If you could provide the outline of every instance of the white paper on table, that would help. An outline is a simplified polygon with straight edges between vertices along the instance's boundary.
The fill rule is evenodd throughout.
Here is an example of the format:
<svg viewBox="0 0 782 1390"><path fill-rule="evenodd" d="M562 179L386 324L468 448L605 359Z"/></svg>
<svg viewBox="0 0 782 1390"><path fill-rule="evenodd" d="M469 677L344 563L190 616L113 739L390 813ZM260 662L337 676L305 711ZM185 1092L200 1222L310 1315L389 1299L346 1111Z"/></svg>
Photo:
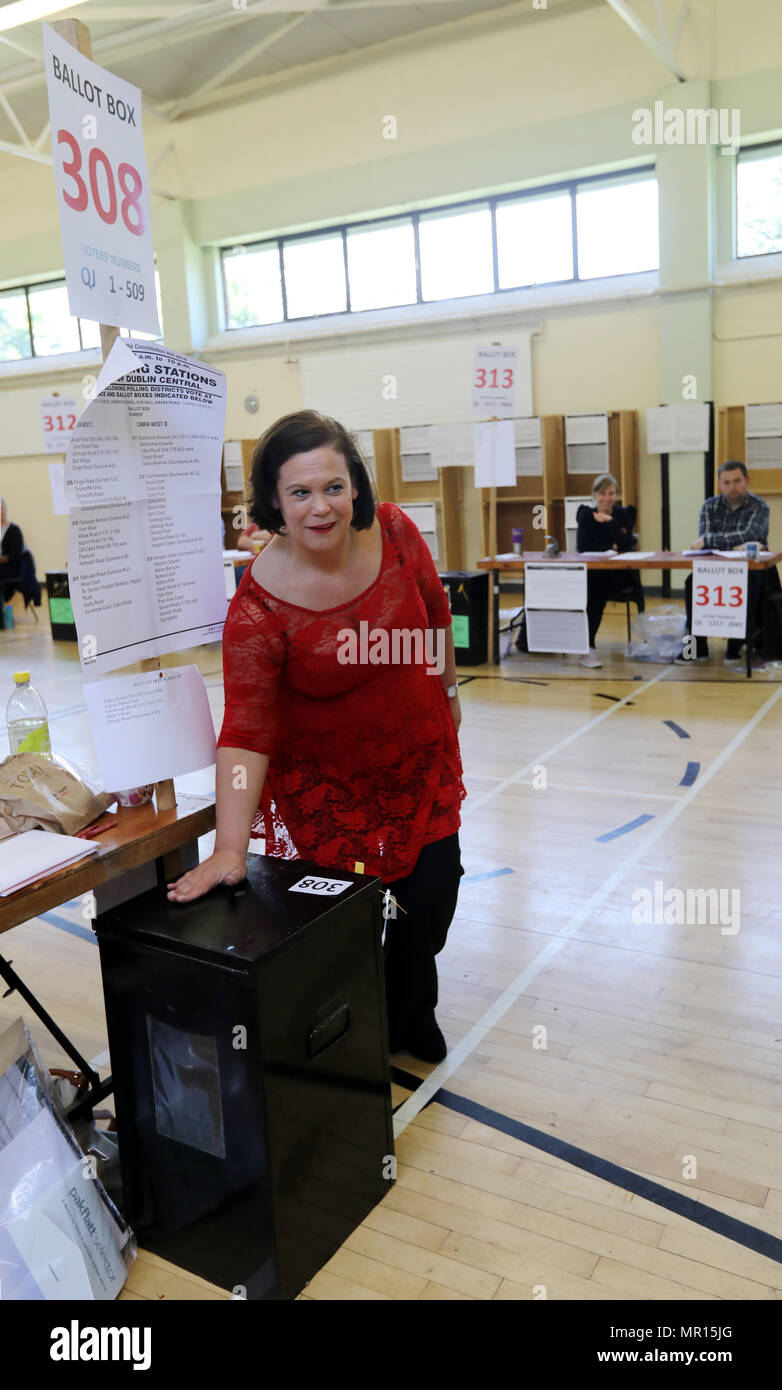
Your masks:
<svg viewBox="0 0 782 1390"><path fill-rule="evenodd" d="M586 653L589 649L587 616L585 611L535 610L525 607L527 643L529 652Z"/></svg>
<svg viewBox="0 0 782 1390"><path fill-rule="evenodd" d="M96 676L140 659L220 639L227 610L219 526L221 466L226 399L223 372L172 352L161 345L117 339L98 378L98 390L77 423L66 460L65 491L71 507L68 548L70 589L83 672Z"/></svg>
<svg viewBox="0 0 782 1390"><path fill-rule="evenodd" d="M207 694L201 674L195 664L163 670L119 676L86 684L84 688L85 700L102 780L105 787L116 790L181 776L215 763L216 740Z"/></svg>
<svg viewBox="0 0 782 1390"><path fill-rule="evenodd" d="M64 454L66 450L79 413L79 406L75 397L54 397L40 398L39 403L44 452Z"/></svg>
<svg viewBox="0 0 782 1390"><path fill-rule="evenodd" d="M635 560L640 560L649 558L656 553L654 552L625 551L610 555L611 559L627 559L631 558Z"/></svg>
<svg viewBox="0 0 782 1390"><path fill-rule="evenodd" d="M731 561L724 559L694 560L692 570L692 632L694 636L742 638L746 635L748 578L747 557L738 555Z"/></svg>
<svg viewBox="0 0 782 1390"><path fill-rule="evenodd" d="M49 464L49 472L53 511L54 515L67 515L69 511L68 501L65 492L65 463Z"/></svg>
<svg viewBox="0 0 782 1390"><path fill-rule="evenodd" d="M69 307L72 316L159 335L149 182L144 144L141 90L80 53L48 24L43 25L44 65L48 99L54 179L57 196ZM94 119L92 133L84 127L85 117Z"/></svg>
<svg viewBox="0 0 782 1390"><path fill-rule="evenodd" d="M685 452L703 452L709 448L709 405L690 402L675 405L649 408L646 413L647 433L647 453L654 454Z"/></svg>
<svg viewBox="0 0 782 1390"><path fill-rule="evenodd" d="M566 444L596 444L608 442L608 420L606 412L565 415L565 436Z"/></svg>
<svg viewBox="0 0 782 1390"><path fill-rule="evenodd" d="M98 842L36 829L22 832L0 841L0 896L9 895L20 887L81 858L97 851L100 847Z"/></svg>
<svg viewBox="0 0 782 1390"><path fill-rule="evenodd" d="M478 423L474 424L474 454L475 474L474 483L475 487L514 486L516 477L516 463L512 419Z"/></svg>
<svg viewBox="0 0 782 1390"><path fill-rule="evenodd" d="M225 442L223 458L227 492L244 491L244 478L242 448L241 441L231 440Z"/></svg>
<svg viewBox="0 0 782 1390"><path fill-rule="evenodd" d="M581 563L543 561L539 562L527 562L525 566L525 606L535 609L580 610L585 609L587 598L586 565Z"/></svg>

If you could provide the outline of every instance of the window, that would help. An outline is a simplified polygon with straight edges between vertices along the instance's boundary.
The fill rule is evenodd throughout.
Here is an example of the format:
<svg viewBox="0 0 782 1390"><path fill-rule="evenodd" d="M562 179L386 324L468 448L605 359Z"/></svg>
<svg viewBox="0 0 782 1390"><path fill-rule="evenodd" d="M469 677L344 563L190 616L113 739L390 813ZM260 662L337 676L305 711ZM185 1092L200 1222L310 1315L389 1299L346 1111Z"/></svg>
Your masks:
<svg viewBox="0 0 782 1390"><path fill-rule="evenodd" d="M351 310L363 310L415 303L417 298L416 284L415 240L412 219L408 220L373 224L367 228L358 226L347 231L347 251Z"/></svg>
<svg viewBox="0 0 782 1390"><path fill-rule="evenodd" d="M659 268L659 252L657 182L653 177L640 180L580 185L576 193L578 257L578 277L583 279L640 272Z"/></svg>
<svg viewBox="0 0 782 1390"><path fill-rule="evenodd" d="M421 215L419 225L422 299L428 301L488 293L494 290L491 211L488 204L459 211L450 210L439 213Z"/></svg>
<svg viewBox="0 0 782 1390"><path fill-rule="evenodd" d="M761 255L782 251L782 147L775 146L740 152L738 156L736 174L736 253L738 257Z"/></svg>
<svg viewBox="0 0 782 1390"><path fill-rule="evenodd" d="M251 248L240 247L224 254L223 263L226 304L229 308L227 319L227 328L238 328L250 325L263 325L282 321L284 317L279 252L277 243L266 246Z"/></svg>
<svg viewBox="0 0 782 1390"><path fill-rule="evenodd" d="M23 289L0 292L0 361L11 361L32 357L32 350L28 320L26 291Z"/></svg>
<svg viewBox="0 0 782 1390"><path fill-rule="evenodd" d="M34 356L44 356L67 352L76 352L80 351L79 321L70 315L66 285L63 280L56 283L29 287L28 294L33 331Z"/></svg>
<svg viewBox="0 0 782 1390"><path fill-rule="evenodd" d="M343 312L347 309L344 251L342 235L338 233L283 242L283 258L288 317L296 318Z"/></svg>
<svg viewBox="0 0 782 1390"><path fill-rule="evenodd" d="M0 363L76 352L101 347L99 323L72 317L69 311L66 281L62 279L0 291ZM132 331L122 328L119 336L159 342L159 336L136 330ZM162 315L159 272L155 270L155 280L158 314L162 332Z"/></svg>
<svg viewBox="0 0 782 1390"><path fill-rule="evenodd" d="M570 191L542 198L527 198L498 202L496 213L499 288L504 289L573 279L572 200Z"/></svg>
<svg viewBox="0 0 782 1390"><path fill-rule="evenodd" d="M301 236L281 236L241 248L225 248L222 253L227 328L239 328L338 313L350 313L510 291L521 287L654 269L658 267L657 186L653 170L649 166L615 176L570 180L541 189L485 196L436 210L422 210L332 228Z"/></svg>

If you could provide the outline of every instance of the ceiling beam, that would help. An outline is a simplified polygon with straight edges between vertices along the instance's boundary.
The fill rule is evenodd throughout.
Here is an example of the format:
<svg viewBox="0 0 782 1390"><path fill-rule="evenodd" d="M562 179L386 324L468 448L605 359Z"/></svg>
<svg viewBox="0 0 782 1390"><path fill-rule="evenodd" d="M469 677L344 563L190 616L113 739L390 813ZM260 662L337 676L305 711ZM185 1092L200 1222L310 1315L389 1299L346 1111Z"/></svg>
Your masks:
<svg viewBox="0 0 782 1390"><path fill-rule="evenodd" d="M642 41L658 60L680 81L686 81L685 77L676 62L672 49L667 45L663 45L644 24L631 8L626 0L607 0L607 2L616 13Z"/></svg>
<svg viewBox="0 0 782 1390"><path fill-rule="evenodd" d="M50 165L53 163L51 155L45 155L36 151L31 147L25 147L21 145L16 145L10 142L0 141L0 152L4 152L34 161L40 163Z"/></svg>
<svg viewBox="0 0 782 1390"><path fill-rule="evenodd" d="M5 112L14 128L19 136L24 147L30 150L31 144L28 136L17 116L1 89L0 90L0 105Z"/></svg>
<svg viewBox="0 0 782 1390"><path fill-rule="evenodd" d="M167 112L168 120L174 120L207 93L219 85L277 42L286 34L299 25L315 11L321 8L319 3L304 13L296 14L289 20L265 36L257 43L244 51L234 60L217 71L187 97L175 103Z"/></svg>

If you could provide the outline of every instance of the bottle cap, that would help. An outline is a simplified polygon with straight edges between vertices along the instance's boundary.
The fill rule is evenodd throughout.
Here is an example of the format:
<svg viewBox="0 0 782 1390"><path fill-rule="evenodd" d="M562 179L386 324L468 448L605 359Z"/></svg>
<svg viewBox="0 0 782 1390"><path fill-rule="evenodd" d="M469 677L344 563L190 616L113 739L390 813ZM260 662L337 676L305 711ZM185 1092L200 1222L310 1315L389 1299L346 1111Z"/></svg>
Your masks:
<svg viewBox="0 0 782 1390"><path fill-rule="evenodd" d="M14 679L15 683L28 682L30 679L30 671L19 671L14 674Z"/></svg>

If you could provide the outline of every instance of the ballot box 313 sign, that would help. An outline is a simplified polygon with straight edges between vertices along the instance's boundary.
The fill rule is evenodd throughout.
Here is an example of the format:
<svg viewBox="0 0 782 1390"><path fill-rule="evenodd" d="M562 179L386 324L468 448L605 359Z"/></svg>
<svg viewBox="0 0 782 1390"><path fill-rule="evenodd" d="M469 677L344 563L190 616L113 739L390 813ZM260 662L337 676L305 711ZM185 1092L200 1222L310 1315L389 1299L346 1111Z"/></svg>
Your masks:
<svg viewBox="0 0 782 1390"><path fill-rule="evenodd" d="M93 63L48 26L44 25L44 50L53 157L70 312L74 316L159 335L148 181L141 120L141 90Z"/></svg>
<svg viewBox="0 0 782 1390"><path fill-rule="evenodd" d="M746 635L748 573L747 560L736 557L737 561L702 559L693 561L693 632L694 636L742 638Z"/></svg>

